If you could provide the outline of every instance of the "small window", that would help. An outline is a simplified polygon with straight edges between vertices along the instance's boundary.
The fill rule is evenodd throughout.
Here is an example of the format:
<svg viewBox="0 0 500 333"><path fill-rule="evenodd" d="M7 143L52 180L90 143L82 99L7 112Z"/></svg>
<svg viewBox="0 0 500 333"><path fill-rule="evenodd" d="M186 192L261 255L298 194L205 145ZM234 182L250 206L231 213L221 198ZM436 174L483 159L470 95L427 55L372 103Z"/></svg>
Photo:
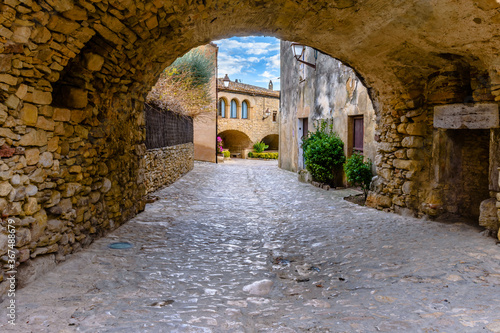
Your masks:
<svg viewBox="0 0 500 333"><path fill-rule="evenodd" d="M248 119L248 105L246 101L245 100L242 104L242 114L241 118L244 119Z"/></svg>
<svg viewBox="0 0 500 333"><path fill-rule="evenodd" d="M273 111L272 121L275 122L277 121L277 111Z"/></svg>
<svg viewBox="0 0 500 333"><path fill-rule="evenodd" d="M219 116L223 117L224 119L225 117L225 108L226 108L224 99L220 99L219 106Z"/></svg>
<svg viewBox="0 0 500 333"><path fill-rule="evenodd" d="M230 117L233 118L237 118L237 104L235 100L232 100L231 102Z"/></svg>
<svg viewBox="0 0 500 333"><path fill-rule="evenodd" d="M358 152L359 154L363 154L363 146L364 130L364 126L363 117L362 116L360 117L354 117L353 120L353 153Z"/></svg>

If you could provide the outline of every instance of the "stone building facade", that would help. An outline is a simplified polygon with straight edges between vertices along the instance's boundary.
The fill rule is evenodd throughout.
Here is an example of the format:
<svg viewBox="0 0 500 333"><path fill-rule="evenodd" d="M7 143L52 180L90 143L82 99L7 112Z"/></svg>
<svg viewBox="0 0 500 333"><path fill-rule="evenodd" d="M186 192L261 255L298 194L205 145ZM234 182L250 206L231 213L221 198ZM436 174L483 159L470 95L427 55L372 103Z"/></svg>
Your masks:
<svg viewBox="0 0 500 333"><path fill-rule="evenodd" d="M181 2L144 0L62 1L5 0L0 7L0 209L4 217L0 234L0 259L4 268L8 269L8 240L5 217L12 218L17 229L14 255L19 271L43 261L60 261L126 221L144 209L146 188L144 181L144 98L162 70L190 49L227 36L229 30L238 35L259 33L304 43L338 59L356 70L371 94L376 116L377 128L374 137L379 146L375 161L379 177L369 198L369 205L385 210L431 216L459 210L462 202L472 202L477 193L460 193L461 199L448 206L457 191L447 182L455 167L466 182L481 177L479 197L492 214L497 213L496 226L499 220L500 199L498 179L499 141L498 106L500 102L500 41L500 2L492 0L399 1L397 6L390 0L364 1L307 1L273 0L235 2L230 0ZM468 155L468 143L457 130L478 138L484 163ZM460 125L460 129L433 122L443 112ZM0 292L7 290L6 273L0 273ZM463 152L458 164L451 151Z"/></svg>
<svg viewBox="0 0 500 333"><path fill-rule="evenodd" d="M279 134L279 108L280 92L272 90L272 83L271 81L268 89L238 82L230 81L228 88L224 87L222 79L218 79L218 98L219 102L218 121L218 135L224 140L224 148L245 158L252 149L253 144L259 141L263 141L269 146L268 150L278 150Z"/></svg>
<svg viewBox="0 0 500 333"><path fill-rule="evenodd" d="M290 42L281 41L281 76L282 80L281 99L281 108L282 112L280 134L280 150L279 163L280 167L292 171L298 171L305 168L301 145L302 137L315 130L315 126L319 120L328 120L334 130L344 142L344 151L348 157L355 151L362 153L366 158L375 161L377 143L374 139L376 124L375 112L367 89L352 69L344 65L339 61L310 47L305 48L303 60L315 66L315 68L299 62L294 57ZM347 180L343 179L345 185Z"/></svg>

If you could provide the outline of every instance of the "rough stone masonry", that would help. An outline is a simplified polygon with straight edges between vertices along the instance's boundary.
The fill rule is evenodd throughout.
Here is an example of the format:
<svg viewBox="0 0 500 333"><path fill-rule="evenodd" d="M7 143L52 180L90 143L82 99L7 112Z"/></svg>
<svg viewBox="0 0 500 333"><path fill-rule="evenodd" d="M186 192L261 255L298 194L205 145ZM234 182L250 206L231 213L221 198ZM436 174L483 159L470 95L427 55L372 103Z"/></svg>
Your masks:
<svg viewBox="0 0 500 333"><path fill-rule="evenodd" d="M0 209L5 217L14 218L17 230L16 255L20 276L27 267L37 267L37 259L51 262L60 261L133 216L144 208L144 126L143 105L144 97L162 69L191 48L225 36L260 33L304 43L340 60L354 68L369 89L377 112L377 139L381 147L376 163L381 176L370 198L370 205L390 211L408 210L415 214L430 215L453 211L461 203L445 204L459 189L451 188L438 162L454 161L449 150L467 152L467 146L449 130L433 128L434 106L461 103L500 103L499 3L494 0L399 1L379 0L292 1L288 0L264 1L197 0L182 2L167 0L4 0L0 6L0 180ZM489 152L486 180L478 191L496 200L497 215L500 200L498 180L499 129L489 127L489 147L479 149ZM7 238L4 231L0 236L0 252L2 263L6 262ZM476 177L473 158L467 158L466 164L470 179ZM477 177L485 178L484 166L480 164ZM482 143L487 134L475 133ZM8 287L4 280L0 285L0 293Z"/></svg>

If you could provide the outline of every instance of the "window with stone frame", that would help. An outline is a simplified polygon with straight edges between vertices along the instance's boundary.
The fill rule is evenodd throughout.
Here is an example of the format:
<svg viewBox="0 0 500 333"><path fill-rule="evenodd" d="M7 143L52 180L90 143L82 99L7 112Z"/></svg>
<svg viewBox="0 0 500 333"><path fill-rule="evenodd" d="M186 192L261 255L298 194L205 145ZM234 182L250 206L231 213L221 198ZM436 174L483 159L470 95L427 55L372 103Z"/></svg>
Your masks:
<svg viewBox="0 0 500 333"><path fill-rule="evenodd" d="M222 97L219 102L219 115L220 117L225 118L226 116L226 103L224 99Z"/></svg>
<svg viewBox="0 0 500 333"><path fill-rule="evenodd" d="M237 103L235 99L231 100L230 113L230 118L237 118Z"/></svg>
<svg viewBox="0 0 500 333"><path fill-rule="evenodd" d="M243 101L242 104L242 109L241 118L244 119L248 119L248 105L247 101Z"/></svg>

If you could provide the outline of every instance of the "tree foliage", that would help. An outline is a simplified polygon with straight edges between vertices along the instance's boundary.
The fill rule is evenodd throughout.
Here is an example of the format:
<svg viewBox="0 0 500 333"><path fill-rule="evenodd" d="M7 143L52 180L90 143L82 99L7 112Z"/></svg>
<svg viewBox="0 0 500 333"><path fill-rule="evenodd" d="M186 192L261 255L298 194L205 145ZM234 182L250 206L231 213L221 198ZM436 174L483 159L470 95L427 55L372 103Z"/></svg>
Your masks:
<svg viewBox="0 0 500 333"><path fill-rule="evenodd" d="M336 132L333 131L333 125L329 125L327 120L321 120L315 124L316 131L310 132L308 136L304 138L302 143L303 153L307 170L310 172L313 179L323 183L332 184L335 177L334 171L336 167L338 167L344 163L345 159L343 148L344 144Z"/></svg>
<svg viewBox="0 0 500 333"><path fill-rule="evenodd" d="M355 152L351 157L349 157L344 165L344 169L348 182L354 185L360 186L363 190L366 200L368 193L369 187L373 176L371 166L371 162L368 158L368 161L364 162L363 156Z"/></svg>
<svg viewBox="0 0 500 333"><path fill-rule="evenodd" d="M182 57L177 59L174 63L165 69L160 76L156 84L147 96L147 102L161 109L167 109L180 114L195 117L214 112L215 106L213 102L215 97L211 92L211 81L214 76L215 66L210 56L202 52L198 49L194 49Z"/></svg>

